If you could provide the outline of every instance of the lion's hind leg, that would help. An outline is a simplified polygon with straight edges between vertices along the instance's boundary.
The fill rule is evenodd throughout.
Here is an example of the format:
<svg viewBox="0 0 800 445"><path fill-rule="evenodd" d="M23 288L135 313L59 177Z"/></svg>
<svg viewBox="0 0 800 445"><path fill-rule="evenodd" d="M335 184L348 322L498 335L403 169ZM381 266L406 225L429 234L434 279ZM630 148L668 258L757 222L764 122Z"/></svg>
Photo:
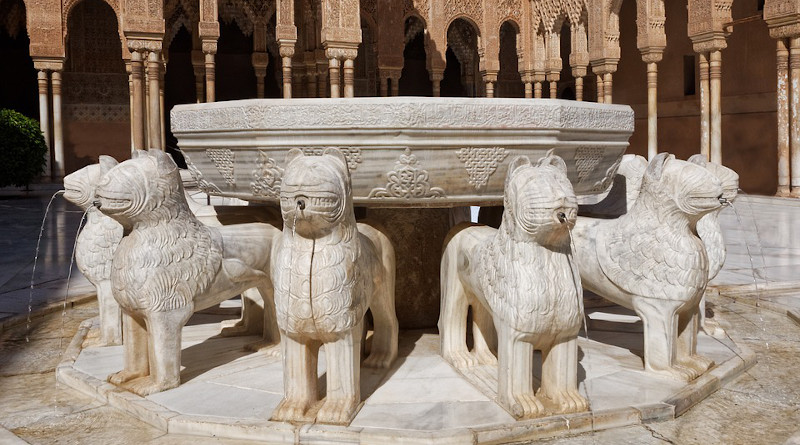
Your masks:
<svg viewBox="0 0 800 445"><path fill-rule="evenodd" d="M463 231L452 238L447 245L443 254L440 271L441 289L441 303L440 316L438 324L442 357L456 367L461 368L470 367L477 364L477 358L469 352L466 342L467 336L467 318L469 306L468 298L459 273L459 256L462 252Z"/></svg>
<svg viewBox="0 0 800 445"><path fill-rule="evenodd" d="M570 338L558 340L547 349L542 351L542 379L539 397L548 399L554 403L557 413L570 413L588 410L588 401L579 393L577 381L577 367L578 363L577 342L577 337Z"/></svg>
<svg viewBox="0 0 800 445"><path fill-rule="evenodd" d="M491 315L488 309L484 307L473 298L473 302L472 306L473 312L473 354L479 363L485 365L497 365L497 359L492 351L497 351L497 337Z"/></svg>
<svg viewBox="0 0 800 445"><path fill-rule="evenodd" d="M364 360L364 366L374 368L387 368L393 363L397 356L398 350L398 341L399 325L395 310L395 285L396 263L394 248L387 237L375 229L375 233L369 236L377 249L380 262L374 269L377 276L373 277L373 291L368 301L374 322L374 332L370 355Z"/></svg>

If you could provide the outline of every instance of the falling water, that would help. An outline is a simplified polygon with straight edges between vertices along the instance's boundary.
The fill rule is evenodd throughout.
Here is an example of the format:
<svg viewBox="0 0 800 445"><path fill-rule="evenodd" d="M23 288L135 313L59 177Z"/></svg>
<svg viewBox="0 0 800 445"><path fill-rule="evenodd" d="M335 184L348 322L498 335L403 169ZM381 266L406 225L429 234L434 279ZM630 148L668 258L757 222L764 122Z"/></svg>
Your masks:
<svg viewBox="0 0 800 445"><path fill-rule="evenodd" d="M755 213L752 207L750 200L745 200L750 211L751 217L753 221L753 226L756 236L756 240L759 246L759 251L761 256L762 262L763 267L761 277L764 281L766 286L768 286L769 282L767 274L767 266L763 250L764 246L761 238L760 231L758 227L757 221L754 217ZM743 190L739 189L737 194L743 195L747 195ZM737 218L738 220L738 213Z"/></svg>
<svg viewBox="0 0 800 445"><path fill-rule="evenodd" d="M27 320L26 329L26 342L29 342L29 336L31 321L31 315L32 311L34 282L36 267L38 260L41 240L42 238L46 220L51 206L56 196L66 193L65 190L59 190L52 195L46 207L39 233L36 248L30 283Z"/></svg>
<svg viewBox="0 0 800 445"><path fill-rule="evenodd" d="M59 348L63 349L64 328L65 324L66 311L70 285L71 277L75 260L75 256L77 244L77 239L86 220L88 212L93 207L89 207L84 211L78 226L76 233L75 241L73 246L66 284L66 289L62 306L61 334L59 340Z"/></svg>

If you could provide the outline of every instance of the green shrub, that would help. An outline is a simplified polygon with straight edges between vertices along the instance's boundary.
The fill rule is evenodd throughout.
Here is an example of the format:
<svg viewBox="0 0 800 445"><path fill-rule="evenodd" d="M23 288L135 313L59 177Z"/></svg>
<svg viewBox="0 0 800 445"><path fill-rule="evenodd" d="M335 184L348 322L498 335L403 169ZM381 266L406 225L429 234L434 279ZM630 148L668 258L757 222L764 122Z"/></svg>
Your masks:
<svg viewBox="0 0 800 445"><path fill-rule="evenodd" d="M15 111L6 109L0 109L0 187L12 185L21 187L27 186L38 176L42 174L45 164L45 156L47 152L47 147L38 121L27 117Z"/></svg>

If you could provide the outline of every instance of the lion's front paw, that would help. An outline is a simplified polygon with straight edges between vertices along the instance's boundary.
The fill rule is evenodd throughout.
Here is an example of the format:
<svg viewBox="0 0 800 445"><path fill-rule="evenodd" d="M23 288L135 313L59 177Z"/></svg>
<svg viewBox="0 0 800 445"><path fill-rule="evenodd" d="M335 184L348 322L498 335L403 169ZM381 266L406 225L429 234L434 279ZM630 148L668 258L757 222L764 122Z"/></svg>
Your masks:
<svg viewBox="0 0 800 445"><path fill-rule="evenodd" d="M159 382L151 375L132 380L121 386L131 392L143 397L179 386L179 382Z"/></svg>
<svg viewBox="0 0 800 445"><path fill-rule="evenodd" d="M316 416L316 422L319 423L345 425L349 424L355 414L359 402L353 398L334 398L328 397L323 404Z"/></svg>
<svg viewBox="0 0 800 445"><path fill-rule="evenodd" d="M397 355L396 351L393 353L385 351L373 351L364 361L364 366L371 368L388 368L394 361Z"/></svg>
<svg viewBox="0 0 800 445"><path fill-rule="evenodd" d="M533 393L525 393L523 394L516 394L510 408L511 414L518 419L536 418L544 414L545 410L543 405Z"/></svg>
<svg viewBox="0 0 800 445"><path fill-rule="evenodd" d="M658 369L650 368L649 371L677 380L685 382L689 382L697 378L699 374L694 369L678 364L673 365L673 366L662 369Z"/></svg>
<svg viewBox="0 0 800 445"><path fill-rule="evenodd" d="M285 398L284 397L275 409L270 420L287 422L294 421L302 421L305 413L309 405L307 401L295 399Z"/></svg>
<svg viewBox="0 0 800 445"><path fill-rule="evenodd" d="M710 359L696 354L693 354L687 358L680 359L680 364L685 367L689 368L693 370L697 373L697 376L701 375L709 369L714 365L714 361Z"/></svg>
<svg viewBox="0 0 800 445"><path fill-rule="evenodd" d="M456 368L467 368L475 366L478 364L478 360L475 355L468 351L464 350L465 351L452 351L448 353L443 354L444 358Z"/></svg>
<svg viewBox="0 0 800 445"><path fill-rule="evenodd" d="M555 391L550 397L550 398L556 406L556 411L559 413L571 413L585 411L589 409L588 401L583 397L577 389L563 389Z"/></svg>
<svg viewBox="0 0 800 445"><path fill-rule="evenodd" d="M107 381L115 385L119 385L144 376L144 373L138 372L134 372L122 369L121 371L112 374L107 377Z"/></svg>
<svg viewBox="0 0 800 445"><path fill-rule="evenodd" d="M255 333L246 325L245 321L240 319L241 320L224 320L221 324L220 336L225 337L230 337L251 335Z"/></svg>
<svg viewBox="0 0 800 445"><path fill-rule="evenodd" d="M719 339L725 338L726 334L725 330L714 320L709 319L705 319L705 320L702 326L702 329L706 334Z"/></svg>
<svg viewBox="0 0 800 445"><path fill-rule="evenodd" d="M473 353L478 363L482 365L488 365L497 366L498 362L494 354L487 350L488 351L477 351Z"/></svg>

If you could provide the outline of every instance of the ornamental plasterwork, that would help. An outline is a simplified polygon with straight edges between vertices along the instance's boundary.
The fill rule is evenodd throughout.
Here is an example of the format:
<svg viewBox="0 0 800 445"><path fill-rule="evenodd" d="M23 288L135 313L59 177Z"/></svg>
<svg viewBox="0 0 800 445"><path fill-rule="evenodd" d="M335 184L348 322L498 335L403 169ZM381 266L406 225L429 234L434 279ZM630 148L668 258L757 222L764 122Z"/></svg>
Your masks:
<svg viewBox="0 0 800 445"><path fill-rule="evenodd" d="M344 155L347 161L348 167L351 172L356 170L358 166L362 161L362 156L361 149L357 147L337 147ZM306 156L321 156L324 152L325 148L315 147L307 147L302 149Z"/></svg>
<svg viewBox="0 0 800 445"><path fill-rule="evenodd" d="M388 181L385 187L374 188L368 195L369 198L394 198L409 199L432 198L442 198L446 197L445 191L441 188L437 187L432 187L429 181L429 175L427 171L422 169L416 157L407 147L395 165L395 169L386 174Z"/></svg>
<svg viewBox="0 0 800 445"><path fill-rule="evenodd" d="M280 167L274 159L268 157L267 153L260 150L257 163L257 168L253 170L252 174L253 180L251 183L251 190L254 195L259 196L263 196L271 198L278 198L280 194L280 189L282 177L284 169Z"/></svg>
<svg viewBox="0 0 800 445"><path fill-rule="evenodd" d="M474 21L476 25L481 26L483 15L482 4L483 0L445 0L444 4L445 16L447 20L449 20L455 17L465 15Z"/></svg>
<svg viewBox="0 0 800 445"><path fill-rule="evenodd" d="M468 182L475 187L476 190L479 190L487 185L489 177L495 172L499 164L509 155L503 147L466 147L460 149L457 153L458 158L464 163L469 176Z"/></svg>
<svg viewBox="0 0 800 445"><path fill-rule="evenodd" d="M229 149L210 148L205 150L208 157L214 164L219 172L228 184L232 186L235 185L234 170L234 152Z"/></svg>

